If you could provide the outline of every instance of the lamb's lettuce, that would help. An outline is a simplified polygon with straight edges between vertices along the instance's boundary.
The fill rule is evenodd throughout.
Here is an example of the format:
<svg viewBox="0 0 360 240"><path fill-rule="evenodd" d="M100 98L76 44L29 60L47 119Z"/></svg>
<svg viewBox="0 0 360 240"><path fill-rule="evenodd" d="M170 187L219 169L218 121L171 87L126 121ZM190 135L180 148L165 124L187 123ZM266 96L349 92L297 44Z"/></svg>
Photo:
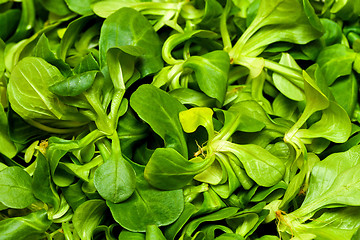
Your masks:
<svg viewBox="0 0 360 240"><path fill-rule="evenodd" d="M355 240L359 238L359 182L360 106L358 100L358 78L360 71L360 0L328 1L304 0L176 0L172 1L56 0L0 1L0 239L67 239L71 240L114 239L197 239L284 240L341 239Z"/></svg>

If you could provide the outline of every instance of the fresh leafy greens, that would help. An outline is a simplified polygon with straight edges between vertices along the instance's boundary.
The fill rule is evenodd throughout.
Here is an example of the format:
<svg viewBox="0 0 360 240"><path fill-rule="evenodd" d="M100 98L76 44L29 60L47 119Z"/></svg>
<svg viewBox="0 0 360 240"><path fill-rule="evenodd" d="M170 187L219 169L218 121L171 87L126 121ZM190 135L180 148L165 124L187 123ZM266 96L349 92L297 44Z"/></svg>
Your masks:
<svg viewBox="0 0 360 240"><path fill-rule="evenodd" d="M20 1L0 0L0 239L33 239L88 240L92 239L191 240L231 239L248 240L333 239L358 240L360 235L360 105L358 100L360 65L360 0L327 1L305 0L183 0L132 1L98 0L24 0Z"/></svg>

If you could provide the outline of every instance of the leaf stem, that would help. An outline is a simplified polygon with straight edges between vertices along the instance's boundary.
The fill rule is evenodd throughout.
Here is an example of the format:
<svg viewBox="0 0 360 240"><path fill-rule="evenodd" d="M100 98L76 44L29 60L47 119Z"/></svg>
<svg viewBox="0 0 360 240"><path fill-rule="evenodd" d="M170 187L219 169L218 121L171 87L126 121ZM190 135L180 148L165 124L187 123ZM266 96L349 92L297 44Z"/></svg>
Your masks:
<svg viewBox="0 0 360 240"><path fill-rule="evenodd" d="M288 80L292 81L293 84L302 89L304 88L304 79L302 74L302 70L297 70L293 68L288 67L273 61L266 59L264 59L265 63L264 67L277 73L286 77L291 78Z"/></svg>
<svg viewBox="0 0 360 240"><path fill-rule="evenodd" d="M118 119L118 113L123 97L125 93L125 89L115 89L115 91L112 99L110 112L108 116L111 125L109 126L112 130L116 132L115 129L117 125Z"/></svg>
<svg viewBox="0 0 360 240"><path fill-rule="evenodd" d="M232 6L232 2L231 0L227 0L226 3L225 8L221 16L220 21L220 31L224 47L224 51L229 52L232 47L232 45L228 30L227 25L227 18Z"/></svg>
<svg viewBox="0 0 360 240"><path fill-rule="evenodd" d="M55 128L47 126L41 123L31 119L26 119L25 121L31 125L39 129L50 133L59 134L65 134L72 133L78 129L71 128L65 129Z"/></svg>

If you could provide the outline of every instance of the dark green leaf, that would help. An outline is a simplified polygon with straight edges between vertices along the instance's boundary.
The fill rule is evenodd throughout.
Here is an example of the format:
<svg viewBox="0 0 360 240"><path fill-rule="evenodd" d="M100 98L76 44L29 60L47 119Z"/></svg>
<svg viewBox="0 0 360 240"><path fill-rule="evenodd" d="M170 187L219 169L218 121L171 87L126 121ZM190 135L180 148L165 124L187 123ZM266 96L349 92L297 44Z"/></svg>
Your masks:
<svg viewBox="0 0 360 240"><path fill-rule="evenodd" d="M53 93L59 96L76 96L82 93L90 88L93 84L95 80L95 78L98 72L96 71L90 71L84 73L72 76L60 82L58 82L53 85L49 86L49 90Z"/></svg>
<svg viewBox="0 0 360 240"><path fill-rule="evenodd" d="M166 147L170 147L175 149L183 156L187 159L187 147L183 131L178 117L180 112L186 110L184 106L174 98L167 93L151 85L142 85L132 95L130 101L131 106L139 116L141 118L150 125L150 126L164 141Z"/></svg>
<svg viewBox="0 0 360 240"><path fill-rule="evenodd" d="M21 13L19 9L10 9L10 10L0 13L0 29L2 29L0 32L0 38L5 41L14 33L18 24L20 20L20 15Z"/></svg>
<svg viewBox="0 0 360 240"><path fill-rule="evenodd" d="M100 59L100 66L103 68L106 64L106 54L109 49L113 47L118 47L131 45L141 47L146 51L143 55L139 57L139 61L137 66L142 76L145 76L157 72L162 68L163 64L161 57L161 43L159 37L153 29L152 26L145 17L135 10L130 8L121 8L107 18L102 25L99 43Z"/></svg>
<svg viewBox="0 0 360 240"><path fill-rule="evenodd" d="M51 176L49 164L47 160L42 153L39 153L36 159L36 165L35 170L33 175L33 179L32 186L35 197L43 202L52 206L54 213L57 212L60 205L60 198L54 185L52 181Z"/></svg>

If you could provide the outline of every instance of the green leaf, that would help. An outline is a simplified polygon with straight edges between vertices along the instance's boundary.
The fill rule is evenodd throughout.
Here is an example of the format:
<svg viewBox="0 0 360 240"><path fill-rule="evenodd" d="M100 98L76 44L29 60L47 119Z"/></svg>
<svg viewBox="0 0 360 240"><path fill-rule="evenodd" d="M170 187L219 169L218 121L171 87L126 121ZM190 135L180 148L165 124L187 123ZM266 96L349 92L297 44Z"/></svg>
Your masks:
<svg viewBox="0 0 360 240"><path fill-rule="evenodd" d="M32 56L41 58L43 59L52 65L56 66L60 71L63 75L67 77L72 75L72 72L69 65L64 62L63 60L56 58L55 54L51 51L49 41L45 34L42 34L37 43L33 51Z"/></svg>
<svg viewBox="0 0 360 240"><path fill-rule="evenodd" d="M187 224L184 229L184 236L188 237L192 237L197 228L198 228L200 224L208 222L213 222L221 220L226 219L233 216L237 213L238 209L239 208L231 207L227 207L215 212L196 219Z"/></svg>
<svg viewBox="0 0 360 240"><path fill-rule="evenodd" d="M305 96L303 88L304 88L304 83L296 79L292 79L288 77L281 75L281 73L275 73L274 71L273 75L273 79L275 87L283 94L290 99L297 101L300 101L305 100ZM292 58L290 54L286 53L282 53L281 58L279 63L288 67L292 68L296 70L301 70L301 69L294 59Z"/></svg>
<svg viewBox="0 0 360 240"><path fill-rule="evenodd" d="M49 86L49 90L53 93L59 96L75 96L79 95L90 88L93 84L98 71L90 71L83 73L79 74L69 77L66 79Z"/></svg>
<svg viewBox="0 0 360 240"><path fill-rule="evenodd" d="M283 181L280 181L280 182L270 188L265 189L261 190L259 189L251 199L252 202L258 202L266 200L266 202L269 202L277 198L281 197L287 188L288 185Z"/></svg>
<svg viewBox="0 0 360 240"><path fill-rule="evenodd" d="M44 138L47 134L39 129L34 127L29 124L17 114L15 113L13 109L9 108L11 109L8 109L7 120L9 128L9 134L10 138L15 144L24 145L38 139Z"/></svg>
<svg viewBox="0 0 360 240"><path fill-rule="evenodd" d="M148 225L156 225L157 227L169 225L175 221L180 215L184 207L184 202L182 190L162 191L151 187L144 178L143 174L144 168L138 165L132 165L135 170L137 179L135 192L130 198L123 202L117 204L107 201L107 203L115 220L124 228L130 231L137 232L145 232Z"/></svg>
<svg viewBox="0 0 360 240"><path fill-rule="evenodd" d="M350 75L338 78L329 88L334 97L336 102L346 111L349 116L352 116L357 102L358 96L358 84L355 77L354 73L351 73ZM348 92L345 95L344 92Z"/></svg>
<svg viewBox="0 0 360 240"><path fill-rule="evenodd" d="M78 181L78 182L71 185L65 188L62 188L62 193L64 194L64 198L65 198L67 202L71 207L74 211L83 203L88 200L85 194L82 190L82 181Z"/></svg>
<svg viewBox="0 0 360 240"><path fill-rule="evenodd" d="M71 12L66 4L64 0L40 0L40 2L43 6L44 7L49 11L57 14L61 16L67 15L67 14L71 13Z"/></svg>
<svg viewBox="0 0 360 240"><path fill-rule="evenodd" d="M134 73L135 69L135 63L136 57L141 56L144 52L141 47L139 47L128 45L130 46L125 46L117 48L109 48L106 55L106 59L109 70L109 73L115 89L125 89L126 82L130 80Z"/></svg>
<svg viewBox="0 0 360 240"><path fill-rule="evenodd" d="M166 239L162 233L162 231L155 225L148 225L146 231L146 240L166 240Z"/></svg>
<svg viewBox="0 0 360 240"><path fill-rule="evenodd" d="M58 52L58 56L61 60L66 61L66 58L70 49L76 40L83 29L93 17L92 15L88 16L83 16L76 19L69 24L60 42L60 46ZM62 0L56 0L59 1L64 1Z"/></svg>
<svg viewBox="0 0 360 240"><path fill-rule="evenodd" d="M304 83L304 88L306 99L306 105L304 110L297 121L285 135L285 142L289 142L292 143L292 139L301 126L303 126L312 114L318 111L325 109L329 106L330 102L326 95L321 91L319 87L311 76L305 71L303 71Z"/></svg>
<svg viewBox="0 0 360 240"><path fill-rule="evenodd" d="M330 19L325 18L321 18L320 21L324 28L324 34L320 39L324 40L326 46L335 45L333 44L341 43L342 37L342 31L339 25L334 21Z"/></svg>
<svg viewBox="0 0 360 240"><path fill-rule="evenodd" d="M201 56L193 56L189 58L184 62L183 67L186 68L191 68L195 73L196 80L200 88L203 92L209 96L218 100L222 104L223 104L227 87L227 82L230 64L230 60L228 54L224 51L219 50L208 53Z"/></svg>
<svg viewBox="0 0 360 240"><path fill-rule="evenodd" d="M209 108L202 107L198 107L196 108L192 108L188 110L180 112L179 115L179 119L182 126L185 132L190 133L195 132L196 130L199 126L203 126L207 130L209 139L211 139L213 135L214 131L213 123L212 119L213 111Z"/></svg>
<svg viewBox="0 0 360 240"><path fill-rule="evenodd" d="M320 53L316 61L319 65L327 81L328 85L331 85L338 78L342 76L349 75L352 71L352 65L355 60L356 54L353 50L341 44L337 44L324 48Z"/></svg>
<svg viewBox="0 0 360 240"><path fill-rule="evenodd" d="M100 70L99 65L97 61L94 57L93 54L90 53L86 55L79 64L74 68L74 72L78 74L80 74L91 71L98 71Z"/></svg>
<svg viewBox="0 0 360 240"><path fill-rule="evenodd" d="M10 9L10 10L0 13L0 29L2 29L2 31L0 33L0 38L5 41L15 32L16 28L17 27L20 20L20 15L21 13L19 9Z"/></svg>
<svg viewBox="0 0 360 240"><path fill-rule="evenodd" d="M75 211L72 220L75 230L82 240L89 240L93 239L93 233L96 227L98 227L105 215L104 215L107 208L105 201L98 199L92 199L94 200L89 200L81 204Z"/></svg>
<svg viewBox="0 0 360 240"><path fill-rule="evenodd" d="M58 69L51 65L41 58L27 57L20 61L13 70L9 81L8 88L9 100L13 109L24 119L34 119L38 118L43 119L50 119L57 120L55 119L70 120L79 120L80 115L77 112L77 110L64 104L52 93L46 89L53 84L64 80Z"/></svg>
<svg viewBox="0 0 360 240"><path fill-rule="evenodd" d="M235 154L236 156L242 163L246 172L252 180L253 179L259 186L269 187L273 186L281 180L285 172L285 168L284 164L281 160L270 153L266 150L259 146L254 144L240 145L228 142L219 141L214 147L216 149L223 152L229 152Z"/></svg>
<svg viewBox="0 0 360 240"><path fill-rule="evenodd" d="M166 190L170 190L179 189L183 187L192 180L194 176L202 172L213 162L213 158L203 159L199 157L195 158L190 161L186 159L175 150L170 148L157 148L152 155L150 159L145 168L144 175L145 179L153 186L160 189Z"/></svg>
<svg viewBox="0 0 360 240"><path fill-rule="evenodd" d="M269 44L283 41L301 44L307 43L321 36L322 34L322 28L320 22L314 13L312 7L307 4L307 1L287 0L277 0L273 1L261 1L257 14L255 18L243 34L229 53L230 57L237 63L242 56L255 57L259 55Z"/></svg>
<svg viewBox="0 0 360 240"><path fill-rule="evenodd" d="M148 127L145 123L141 122L137 119L135 117L131 111L127 111L124 116L119 119L118 124L117 131L120 141L121 148L123 154L130 158L132 158L133 152L135 147L137 143L144 139L148 136Z"/></svg>
<svg viewBox="0 0 360 240"><path fill-rule="evenodd" d="M91 180L91 178L90 173L92 169L94 169L103 163L103 160L101 156L97 155L96 157L92 158L89 162L82 164L69 163L65 162L60 162L59 165L60 168L63 169L69 173L87 182ZM84 148L82 148L82 150L87 150Z"/></svg>
<svg viewBox="0 0 360 240"><path fill-rule="evenodd" d="M325 212L321 216L306 224L302 224L295 227L296 231L315 234L317 238L328 239L351 239L354 233L360 226L360 222L358 216L360 212L360 207L346 207L341 209Z"/></svg>
<svg viewBox="0 0 360 240"><path fill-rule="evenodd" d="M0 143L1 141L0 148L0 153L4 155L9 158L10 158L14 157L17 153L17 149L16 146L11 139L9 135L9 129L8 120L2 104L0 104Z"/></svg>
<svg viewBox="0 0 360 240"><path fill-rule="evenodd" d="M121 202L125 200L131 196L135 188L135 174L131 166L123 157L114 156L104 162L95 172L94 181L95 186L101 196L105 199L115 203Z"/></svg>
<svg viewBox="0 0 360 240"><path fill-rule="evenodd" d="M323 110L321 119L306 129L299 129L295 136L302 138L319 138L321 137L337 143L341 143L346 141L350 137L351 131L351 122L347 114L344 109L340 107L336 102L330 101L329 107Z"/></svg>
<svg viewBox="0 0 360 240"><path fill-rule="evenodd" d="M194 213L198 212L197 211L196 207L190 203L186 202L184 208L184 209L180 216L174 223L169 226L164 230L164 234L167 239L174 240L177 234L182 228Z"/></svg>
<svg viewBox="0 0 360 240"><path fill-rule="evenodd" d="M317 162L321 162L318 156L312 153L308 153L307 158L308 156L308 158L300 169L300 172L295 175L290 181L288 185L280 205L279 204L279 209L284 209L284 207L287 207L288 203L295 198L296 195L299 194L300 190L303 186L305 179L309 174L314 166ZM305 186L306 188L309 186Z"/></svg>
<svg viewBox="0 0 360 240"><path fill-rule="evenodd" d="M119 236L119 240L145 240L145 236L146 237L144 233L134 232L129 231L124 229L125 230L122 230Z"/></svg>
<svg viewBox="0 0 360 240"><path fill-rule="evenodd" d="M268 115L265 111L260 104L253 100L247 100L238 102L233 105L226 111L221 111L224 115L225 118L224 125L220 132L214 139L220 139L220 138L224 140L229 138L235 131L252 132L256 132L265 129L263 128L279 132L283 132L284 128L273 121Z"/></svg>
<svg viewBox="0 0 360 240"><path fill-rule="evenodd" d="M32 204L35 200L33 193L31 182L32 182L31 178L29 174L19 167L7 167L0 172L0 192L2 192L0 198L0 202L8 207L13 208L19 208L17 209L25 208Z"/></svg>
<svg viewBox="0 0 360 240"><path fill-rule="evenodd" d="M330 155L325 159L317 163L314 167L311 173L309 188L301 207L292 213L293 215L301 217L310 214L314 214L314 211L318 210L323 207L344 205L357 206L359 205L357 198L359 195L359 181L357 175L360 170L360 164L359 145L357 145L345 152L335 153Z"/></svg>
<svg viewBox="0 0 360 240"><path fill-rule="evenodd" d="M174 98L162 90L150 85L142 85L131 95L130 102L131 106L139 116L142 119L149 124L153 131L159 135L165 141L165 146L173 148L186 158L188 156L186 143L183 131L178 117L180 112L186 110L184 106Z"/></svg>
<svg viewBox="0 0 360 240"><path fill-rule="evenodd" d="M39 210L41 211L34 212L22 217L7 218L7 219L0 221L0 226L1 238L6 239L17 239L22 240L35 239L39 239L39 237L44 236L46 231L52 223L48 218L47 214L45 210Z"/></svg>
<svg viewBox="0 0 360 240"><path fill-rule="evenodd" d="M243 183L249 180L249 179L242 167L237 164L240 162L236 162L231 158L217 153L216 155L217 157L215 162L208 168L202 173L196 176L195 179L199 181L207 182L213 185L212 187L215 192L222 198L226 199L237 189L243 184L243 186L246 190L249 186ZM213 164L219 162L220 166ZM218 180L216 182L213 180ZM212 182L208 180L212 180Z"/></svg>
<svg viewBox="0 0 360 240"><path fill-rule="evenodd" d="M137 11L133 9L124 7L118 10L109 16L104 22L101 29L99 44L100 62L101 69L106 65L106 54L109 49L115 47L128 46L128 45L140 47L145 50L145 53L140 56L137 68L140 72L142 76L145 76L159 71L163 66L163 62L161 58L161 43L158 36L146 18Z"/></svg>
<svg viewBox="0 0 360 240"><path fill-rule="evenodd" d="M60 198L54 185L52 181L51 176L49 164L47 160L42 153L39 153L36 159L36 163L35 170L33 174L32 188L34 193L35 197L43 202L52 206L54 214L59 209L60 203Z"/></svg>
<svg viewBox="0 0 360 240"><path fill-rule="evenodd" d="M33 0L23 0L22 3L22 7L21 16L19 24L18 23L15 33L6 41L9 42L18 42L23 39L29 37L32 31L35 24L35 16L36 16L34 3Z"/></svg>
<svg viewBox="0 0 360 240"><path fill-rule="evenodd" d="M88 15L92 13L91 4L94 1L90 0L85 0L87 1L81 0L65 0L65 1L67 5L70 10L77 13L81 15Z"/></svg>
<svg viewBox="0 0 360 240"><path fill-rule="evenodd" d="M126 200L132 195L135 190L136 183L135 172L130 163L122 157L120 150L120 145L118 136L114 133L112 141L112 152L109 158L103 161L105 161L101 166L96 169L94 177L94 184L97 190L102 197L109 202L118 203Z"/></svg>
<svg viewBox="0 0 360 240"><path fill-rule="evenodd" d="M215 106L215 99L209 97L205 94L201 92L199 92L189 88L178 88L169 92L169 94L175 98L183 104L189 104L193 106L202 107L210 107Z"/></svg>

